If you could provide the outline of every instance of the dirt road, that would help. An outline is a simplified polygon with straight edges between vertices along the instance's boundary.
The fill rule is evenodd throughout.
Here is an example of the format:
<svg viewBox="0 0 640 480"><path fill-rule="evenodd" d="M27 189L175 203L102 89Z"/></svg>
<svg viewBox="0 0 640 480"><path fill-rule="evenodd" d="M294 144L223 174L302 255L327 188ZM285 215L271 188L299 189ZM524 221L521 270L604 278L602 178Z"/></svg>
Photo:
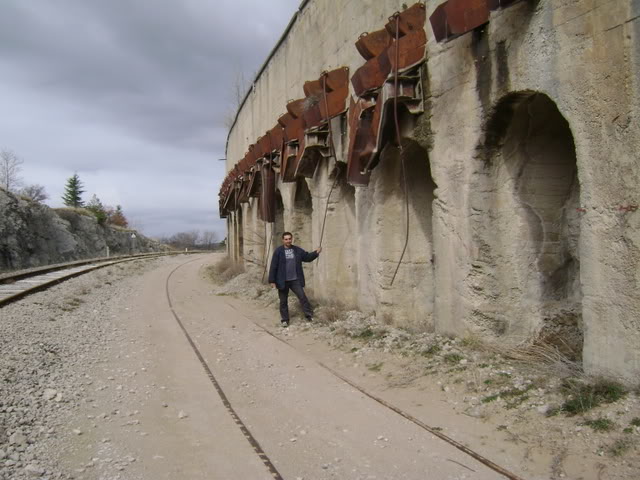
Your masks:
<svg viewBox="0 0 640 480"><path fill-rule="evenodd" d="M280 333L273 320L273 313L240 309L226 297L211 295L211 287L203 278L202 267L212 262L212 255L168 260L137 279L135 286L112 314L121 338L92 375L93 396L80 407L76 429L64 461L81 478L184 479L291 479L496 479L504 477L354 389L315 362L311 356L278 340L257 325L266 323L275 334ZM249 441L222 400L172 312L167 297L168 292L174 310L242 423L254 439Z"/></svg>

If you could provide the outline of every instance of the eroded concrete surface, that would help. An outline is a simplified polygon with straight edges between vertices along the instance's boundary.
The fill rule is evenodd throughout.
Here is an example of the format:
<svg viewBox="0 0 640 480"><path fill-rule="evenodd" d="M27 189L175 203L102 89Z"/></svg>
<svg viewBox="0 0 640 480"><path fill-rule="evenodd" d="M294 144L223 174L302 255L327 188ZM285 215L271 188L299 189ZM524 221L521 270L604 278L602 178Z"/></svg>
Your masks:
<svg viewBox="0 0 640 480"><path fill-rule="evenodd" d="M401 113L404 153L388 140L366 186L352 186L340 177L333 190L336 161L345 163L349 132L342 118L332 119L335 158L322 159L313 176L287 183L277 180L275 223L264 223L258 215L258 198L251 198L228 216L230 255L260 272L284 229L293 231L298 245L308 249L318 247L324 223L323 254L306 272L311 292L318 300L335 301L386 317L390 322L416 330L430 330L462 336L472 334L510 344L550 338L569 344L588 374L616 375L632 383L640 373L640 299L636 290L640 273L639 150L640 2L636 0L526 0L492 12L488 24L443 44L436 41L428 19L440 2L427 2L427 49L422 67L424 114ZM383 28L389 16L402 8L402 2L311 0L301 9L291 28L255 82L229 134L226 157L229 169L283 113L288 99L302 94L302 84L328 70L347 65L352 73L365 62L353 45L362 32ZM405 244L407 192L409 229L407 249L392 286L391 281Z"/></svg>

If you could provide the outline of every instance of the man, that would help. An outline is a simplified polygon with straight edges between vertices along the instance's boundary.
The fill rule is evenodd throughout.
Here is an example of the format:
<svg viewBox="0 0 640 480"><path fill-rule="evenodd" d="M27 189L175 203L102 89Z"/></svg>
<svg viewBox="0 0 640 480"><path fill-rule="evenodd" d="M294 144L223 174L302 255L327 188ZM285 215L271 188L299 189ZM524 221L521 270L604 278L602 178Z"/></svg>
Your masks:
<svg viewBox="0 0 640 480"><path fill-rule="evenodd" d="M307 252L301 248L292 244L293 240L293 235L289 232L285 232L282 236L283 245L275 249L270 266L269 277L269 282L273 288L277 288L279 293L281 322L283 327L289 327L288 294L291 289L300 301L306 320L311 322L313 315L313 311L308 299L305 294L304 290L305 282L302 262L310 262L316 259L322 250L321 246L312 252Z"/></svg>

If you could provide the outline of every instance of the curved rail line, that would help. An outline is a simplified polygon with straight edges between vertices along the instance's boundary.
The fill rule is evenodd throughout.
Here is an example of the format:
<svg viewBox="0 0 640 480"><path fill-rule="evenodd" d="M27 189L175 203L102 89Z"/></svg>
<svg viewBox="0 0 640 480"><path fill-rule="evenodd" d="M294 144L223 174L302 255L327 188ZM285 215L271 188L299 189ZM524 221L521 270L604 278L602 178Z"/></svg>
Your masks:
<svg viewBox="0 0 640 480"><path fill-rule="evenodd" d="M185 254L185 252L161 252L117 257L108 260L104 258L90 259L43 267L30 270L11 273L0 276L0 307L42 290L44 290L64 281L98 269L121 263L163 256Z"/></svg>
<svg viewBox="0 0 640 480"><path fill-rule="evenodd" d="M169 286L170 279L175 272L183 266L198 259L193 259L179 265L172 270L167 277L166 282L166 296L171 312L197 357L218 394L224 406L251 446L269 472L275 480L284 480L282 476L266 454L255 437L251 433L244 423L237 414L209 366L176 312L171 301Z"/></svg>
<svg viewBox="0 0 640 480"><path fill-rule="evenodd" d="M480 454L441 432L439 429L429 426L414 416L368 391L318 360L313 360L320 366L347 384L371 399L390 410L451 445L498 473L511 480L524 480L523 478L498 465ZM250 322L272 337L297 351L296 347L261 325L255 322L241 312L232 304L224 302Z"/></svg>

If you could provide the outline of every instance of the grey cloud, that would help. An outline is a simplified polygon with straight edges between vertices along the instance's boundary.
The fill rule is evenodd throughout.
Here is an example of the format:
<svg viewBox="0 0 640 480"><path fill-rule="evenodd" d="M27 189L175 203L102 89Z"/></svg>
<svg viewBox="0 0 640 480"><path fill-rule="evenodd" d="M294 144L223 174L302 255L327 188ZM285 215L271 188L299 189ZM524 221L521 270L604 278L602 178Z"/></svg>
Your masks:
<svg viewBox="0 0 640 480"><path fill-rule="evenodd" d="M5 64L19 65L24 73L16 79L39 89L66 96L69 100L90 105L109 122L120 122L121 128L134 130L154 141L209 150L220 145L203 131L204 125L221 125L223 111L228 108L232 75L239 69L255 69L262 61L279 32L270 32L269 44L265 45L264 33L273 22L281 29L291 15L291 8L278 10L262 2L244 8L237 2L130 0L112 0L4 1L0 18L0 54Z"/></svg>
<svg viewBox="0 0 640 480"><path fill-rule="evenodd" d="M155 235L212 225L222 229L225 223L217 218L217 189L224 175L224 163L215 161L223 156L226 133L222 120L231 103L233 78L241 69L248 79L259 68L298 5L299 0L244 1L211 0L1 0L0 5L0 102L4 109L0 121L0 146L14 149L25 158L25 181L44 184L52 195L51 205L58 205L63 181L76 170L87 183L87 195L94 193L110 202L121 201L125 210Z"/></svg>

